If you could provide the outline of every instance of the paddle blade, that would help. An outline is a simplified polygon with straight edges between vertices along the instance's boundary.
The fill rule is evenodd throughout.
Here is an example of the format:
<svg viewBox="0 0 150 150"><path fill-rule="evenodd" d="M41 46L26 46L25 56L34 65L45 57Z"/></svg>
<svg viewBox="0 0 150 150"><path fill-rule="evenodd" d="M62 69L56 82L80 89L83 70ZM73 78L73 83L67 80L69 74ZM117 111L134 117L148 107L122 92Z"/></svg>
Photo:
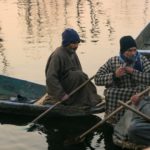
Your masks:
<svg viewBox="0 0 150 150"><path fill-rule="evenodd" d="M26 127L27 132L32 132L36 130L39 130L37 131L42 130L43 130L44 127L42 126L44 125L32 123L30 125L29 124L27 129Z"/></svg>
<svg viewBox="0 0 150 150"><path fill-rule="evenodd" d="M32 124L29 124L27 128L26 127L27 132L31 132L35 130L36 129L38 125L34 123L30 123Z"/></svg>

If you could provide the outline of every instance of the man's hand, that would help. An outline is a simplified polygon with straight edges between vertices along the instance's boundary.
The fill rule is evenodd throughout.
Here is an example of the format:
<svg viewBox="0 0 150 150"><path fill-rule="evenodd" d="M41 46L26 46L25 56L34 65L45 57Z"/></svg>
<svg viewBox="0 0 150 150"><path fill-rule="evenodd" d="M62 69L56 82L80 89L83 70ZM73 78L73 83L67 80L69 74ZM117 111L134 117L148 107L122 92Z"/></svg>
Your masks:
<svg viewBox="0 0 150 150"><path fill-rule="evenodd" d="M140 100L140 98L138 94L131 96L131 100L134 105L138 105L138 104Z"/></svg>
<svg viewBox="0 0 150 150"><path fill-rule="evenodd" d="M134 70L134 68L127 66L126 68L125 66L126 73L132 74Z"/></svg>
<svg viewBox="0 0 150 150"><path fill-rule="evenodd" d="M65 100L69 99L69 95L67 94L65 94L61 99L62 101Z"/></svg>
<svg viewBox="0 0 150 150"><path fill-rule="evenodd" d="M115 72L115 76L118 78L124 76L126 74L126 70L125 67L119 67Z"/></svg>

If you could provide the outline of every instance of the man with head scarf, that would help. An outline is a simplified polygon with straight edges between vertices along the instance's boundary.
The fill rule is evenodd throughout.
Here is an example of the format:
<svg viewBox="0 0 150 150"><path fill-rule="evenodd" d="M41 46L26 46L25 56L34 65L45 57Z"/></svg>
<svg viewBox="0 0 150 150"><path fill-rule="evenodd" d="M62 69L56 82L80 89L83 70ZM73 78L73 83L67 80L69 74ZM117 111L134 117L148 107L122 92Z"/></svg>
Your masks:
<svg viewBox="0 0 150 150"><path fill-rule="evenodd" d="M62 45L55 50L50 56L47 63L46 68L46 84L48 96L46 99L45 103L50 103L52 104L57 102L58 101L67 99L63 104L67 105L80 106L94 106L100 102L100 98L97 94L96 88L92 82L90 82L70 97L67 95L71 92L78 87L84 82L88 80L88 76L82 71L82 68L78 57L76 53L76 51L80 42L80 38L78 34L74 29L68 28L62 33Z"/></svg>
<svg viewBox="0 0 150 150"><path fill-rule="evenodd" d="M106 101L106 113L105 111L106 116L114 111L118 106L118 100L121 100L125 102L130 99L130 97L136 93L136 92L140 92L150 85L150 63L146 57L141 55L137 50L137 48L135 40L130 36L123 36L120 40L120 51L119 56L115 56L110 58L105 64L101 66L96 74L95 79L95 84L99 86L105 86L106 88L104 92L105 97ZM109 120L110 123L117 123L120 118L124 113L124 111L122 111L118 113Z"/></svg>

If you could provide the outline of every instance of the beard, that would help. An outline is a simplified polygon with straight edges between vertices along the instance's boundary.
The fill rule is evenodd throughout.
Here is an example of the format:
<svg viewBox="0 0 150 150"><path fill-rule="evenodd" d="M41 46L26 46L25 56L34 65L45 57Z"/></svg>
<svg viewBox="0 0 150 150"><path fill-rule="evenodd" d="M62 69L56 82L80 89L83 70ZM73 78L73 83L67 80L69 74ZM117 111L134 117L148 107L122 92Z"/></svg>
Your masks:
<svg viewBox="0 0 150 150"><path fill-rule="evenodd" d="M123 59L125 63L129 65L135 63L136 59L137 59L138 53L136 53L136 54L130 57L127 57L122 54L120 55L122 59Z"/></svg>
<svg viewBox="0 0 150 150"><path fill-rule="evenodd" d="M73 48L72 48L75 52L77 49L77 47Z"/></svg>

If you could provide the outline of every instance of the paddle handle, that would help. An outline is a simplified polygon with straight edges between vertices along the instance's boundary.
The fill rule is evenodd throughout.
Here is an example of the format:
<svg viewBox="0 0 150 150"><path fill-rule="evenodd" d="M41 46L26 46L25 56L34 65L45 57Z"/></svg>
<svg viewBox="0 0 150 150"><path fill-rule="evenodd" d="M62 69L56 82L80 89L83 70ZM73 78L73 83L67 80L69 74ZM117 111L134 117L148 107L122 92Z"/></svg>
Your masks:
<svg viewBox="0 0 150 150"><path fill-rule="evenodd" d="M45 111L32 121L31 123L35 123L36 122L49 112L51 110L55 107L61 103L65 101L75 93L83 87L90 81L95 77L95 75L93 76L87 80L78 87L72 91L72 92L68 94L68 98L65 99L57 102L52 106Z"/></svg>
<svg viewBox="0 0 150 150"><path fill-rule="evenodd" d="M35 123L45 115L52 109L58 105L59 104L63 102L61 101L59 101L57 102L45 111L42 113L31 122L31 123Z"/></svg>
<svg viewBox="0 0 150 150"><path fill-rule="evenodd" d="M98 127L103 124L114 115L119 112L119 111L123 109L123 106L121 106L118 108L109 115L107 116L102 120L96 124L88 130L82 134L78 137L77 138L76 140L80 140L81 139L91 132ZM129 104L131 103L131 100L130 100L126 103Z"/></svg>
<svg viewBox="0 0 150 150"><path fill-rule="evenodd" d="M95 75L93 76L87 80L74 90L69 94L69 97L73 95L75 93L80 89L86 85L87 83L93 79L94 79ZM66 100L67 100L67 99L66 98Z"/></svg>
<svg viewBox="0 0 150 150"><path fill-rule="evenodd" d="M150 91L150 86L146 88L146 89L139 93L138 94L139 97L143 96L144 94Z"/></svg>
<svg viewBox="0 0 150 150"><path fill-rule="evenodd" d="M113 116L124 108L124 106L121 106L117 108L117 109L107 116L102 120L88 130L82 134L78 137L77 136L76 140L80 140L88 134L98 127L103 124ZM150 87L147 88L143 91L139 93L139 96L141 96L146 93L150 90ZM128 100L126 103L127 105L131 103L131 100Z"/></svg>

